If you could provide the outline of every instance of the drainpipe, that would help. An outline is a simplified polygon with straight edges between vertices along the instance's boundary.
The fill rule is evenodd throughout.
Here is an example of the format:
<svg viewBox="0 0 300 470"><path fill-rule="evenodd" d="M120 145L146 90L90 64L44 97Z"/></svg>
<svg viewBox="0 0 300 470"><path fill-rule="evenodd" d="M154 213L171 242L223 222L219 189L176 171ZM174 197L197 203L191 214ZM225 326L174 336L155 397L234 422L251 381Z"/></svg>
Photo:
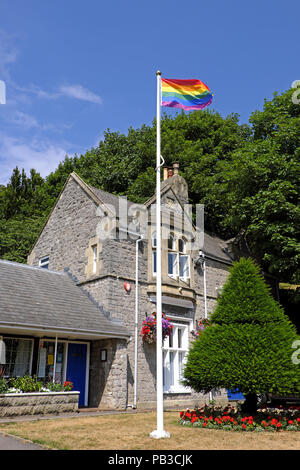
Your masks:
<svg viewBox="0 0 300 470"><path fill-rule="evenodd" d="M208 316L207 309L207 301L206 282L206 265L205 254L201 251L200 250L199 254L202 260L203 277L204 287L204 317L206 320Z"/></svg>
<svg viewBox="0 0 300 470"><path fill-rule="evenodd" d="M135 361L134 368L134 400L133 404L128 404L128 408L129 407L136 409L137 405L137 388L138 366L138 314L139 308L138 310L139 300L139 267L138 244L143 240L143 235L135 232L131 232L125 229L119 228L119 230L126 231L128 234L137 236L136 245L136 269L135 292L135 356L134 363Z"/></svg>
<svg viewBox="0 0 300 470"><path fill-rule="evenodd" d="M137 394L138 366L138 322L139 300L139 265L138 260L139 262L138 249L138 243L142 241L143 237L144 236L140 235L140 238L136 240L136 279L135 292L136 296L135 303L135 360L134 383L134 399L133 408L135 409L137 406Z"/></svg>
<svg viewBox="0 0 300 470"><path fill-rule="evenodd" d="M207 300L206 281L206 265L205 254L201 251L200 250L199 254L202 260L203 277L204 289L204 317L206 320L208 316L207 307ZM213 398L212 393L210 390L209 394L209 398L210 402L211 402Z"/></svg>

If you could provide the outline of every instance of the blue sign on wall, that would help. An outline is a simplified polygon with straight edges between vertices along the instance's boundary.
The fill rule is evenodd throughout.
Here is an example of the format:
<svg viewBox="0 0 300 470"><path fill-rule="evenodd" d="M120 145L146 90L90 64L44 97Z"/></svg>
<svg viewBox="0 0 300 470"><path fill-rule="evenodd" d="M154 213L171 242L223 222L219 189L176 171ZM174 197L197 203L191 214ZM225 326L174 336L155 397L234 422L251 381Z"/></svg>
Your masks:
<svg viewBox="0 0 300 470"><path fill-rule="evenodd" d="M232 389L234 390L227 390L228 399L229 401L238 400L244 400L245 398L243 394L237 389Z"/></svg>

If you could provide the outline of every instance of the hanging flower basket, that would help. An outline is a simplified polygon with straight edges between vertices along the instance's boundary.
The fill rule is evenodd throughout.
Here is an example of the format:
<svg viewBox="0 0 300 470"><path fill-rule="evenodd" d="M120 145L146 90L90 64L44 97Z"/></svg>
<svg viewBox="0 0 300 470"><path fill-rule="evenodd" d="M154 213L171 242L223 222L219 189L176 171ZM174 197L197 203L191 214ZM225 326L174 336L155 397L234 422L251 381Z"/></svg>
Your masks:
<svg viewBox="0 0 300 470"><path fill-rule="evenodd" d="M142 324L142 328L141 333L143 340L149 344L152 344L156 342L156 311L150 316L146 317ZM172 334L172 329L173 327L169 320L164 313L162 313L162 339L164 339Z"/></svg>
<svg viewBox="0 0 300 470"><path fill-rule="evenodd" d="M194 338L197 339L200 335L205 329L206 327L211 325L210 321L206 319L200 319L198 323L196 325L196 330L193 330L191 333Z"/></svg>

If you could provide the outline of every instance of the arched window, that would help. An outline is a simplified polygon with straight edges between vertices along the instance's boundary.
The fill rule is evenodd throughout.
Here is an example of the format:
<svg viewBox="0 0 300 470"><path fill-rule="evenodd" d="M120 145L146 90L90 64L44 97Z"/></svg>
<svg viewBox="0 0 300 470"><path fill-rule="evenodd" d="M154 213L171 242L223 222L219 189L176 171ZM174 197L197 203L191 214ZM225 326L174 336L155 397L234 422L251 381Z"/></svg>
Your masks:
<svg viewBox="0 0 300 470"><path fill-rule="evenodd" d="M178 253L176 250L176 241L174 236L171 232L168 239L168 275L173 278L177 278L178 276Z"/></svg>
<svg viewBox="0 0 300 470"><path fill-rule="evenodd" d="M187 253L187 241L183 238L175 239L174 234L170 233L168 240L168 274L171 278L178 279L182 280L186 282L190 279L190 257Z"/></svg>
<svg viewBox="0 0 300 470"><path fill-rule="evenodd" d="M178 241L178 248L179 252L185 254L186 252L186 242L183 238L179 238Z"/></svg>
<svg viewBox="0 0 300 470"><path fill-rule="evenodd" d="M187 252L187 245L186 241L182 238L181 237L178 241L179 259L179 276L183 281L187 281L190 277L190 256L186 254Z"/></svg>

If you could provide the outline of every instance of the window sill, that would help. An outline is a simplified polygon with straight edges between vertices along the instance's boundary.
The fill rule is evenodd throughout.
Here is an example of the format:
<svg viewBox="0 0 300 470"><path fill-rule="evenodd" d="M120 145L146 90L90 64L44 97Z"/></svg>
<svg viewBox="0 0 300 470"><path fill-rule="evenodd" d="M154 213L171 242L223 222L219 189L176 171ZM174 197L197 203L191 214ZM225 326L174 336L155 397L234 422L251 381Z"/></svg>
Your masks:
<svg viewBox="0 0 300 470"><path fill-rule="evenodd" d="M179 389L165 390L162 392L166 395L185 394L191 394L192 392L191 390L184 388L186 389L182 389L178 388Z"/></svg>

